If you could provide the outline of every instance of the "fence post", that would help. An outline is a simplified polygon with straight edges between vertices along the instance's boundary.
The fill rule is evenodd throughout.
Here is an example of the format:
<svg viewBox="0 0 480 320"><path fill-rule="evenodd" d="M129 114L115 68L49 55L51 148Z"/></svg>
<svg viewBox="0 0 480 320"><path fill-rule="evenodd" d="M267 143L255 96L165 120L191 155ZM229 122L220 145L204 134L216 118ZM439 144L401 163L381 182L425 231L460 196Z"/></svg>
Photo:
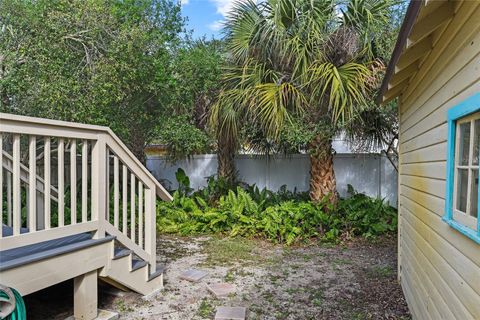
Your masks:
<svg viewBox="0 0 480 320"><path fill-rule="evenodd" d="M155 186L153 183L148 185L148 189L145 189L145 250L150 256L150 272L152 273L156 271L156 197Z"/></svg>
<svg viewBox="0 0 480 320"><path fill-rule="evenodd" d="M106 165L107 161L106 156L106 143L104 134L99 134L97 139L94 144L92 149L91 180L91 187L92 195L91 193L92 209L92 221L98 221L98 229L93 238L103 238L105 235L106 199L108 194L106 188Z"/></svg>

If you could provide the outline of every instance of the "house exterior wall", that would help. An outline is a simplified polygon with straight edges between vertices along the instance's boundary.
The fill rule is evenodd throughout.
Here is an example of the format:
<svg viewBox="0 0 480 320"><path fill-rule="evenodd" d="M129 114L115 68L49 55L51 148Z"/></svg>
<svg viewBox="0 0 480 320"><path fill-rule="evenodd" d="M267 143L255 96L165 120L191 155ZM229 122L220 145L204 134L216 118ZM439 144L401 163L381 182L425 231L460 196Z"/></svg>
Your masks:
<svg viewBox="0 0 480 320"><path fill-rule="evenodd" d="M442 221L445 210L447 139L447 110L480 91L480 9L473 1L462 4L440 38L432 37L434 45L431 53L400 98L399 116L400 120L399 197L399 276L401 284L414 319L480 319L480 245L460 233Z"/></svg>

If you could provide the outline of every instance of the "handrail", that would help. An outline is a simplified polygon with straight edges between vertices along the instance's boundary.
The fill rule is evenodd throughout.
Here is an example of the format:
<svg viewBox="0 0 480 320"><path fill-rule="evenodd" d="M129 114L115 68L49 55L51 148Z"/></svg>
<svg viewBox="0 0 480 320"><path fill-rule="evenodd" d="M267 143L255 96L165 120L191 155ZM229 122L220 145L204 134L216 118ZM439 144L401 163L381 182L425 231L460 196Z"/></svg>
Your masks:
<svg viewBox="0 0 480 320"><path fill-rule="evenodd" d="M141 248L129 238L122 233L112 225L110 223L106 222L105 231L112 236L115 236L117 241L118 241L124 246L135 252L136 256L137 255L144 260L148 262L151 260L150 256L151 255Z"/></svg>
<svg viewBox="0 0 480 320"><path fill-rule="evenodd" d="M145 167L121 141L113 132L110 128L106 128L108 129L109 136L106 137L106 142L108 147L110 148L124 160L128 159L130 163L127 163L127 166L138 175L142 174L142 177L137 177L142 179L145 184L152 182L155 186L156 195L160 197L163 201L170 201L174 199L158 181Z"/></svg>
<svg viewBox="0 0 480 320"><path fill-rule="evenodd" d="M15 133L26 133L38 135L52 136L70 138L78 138L96 140L99 133L105 133L107 137L107 143L111 148L123 153L124 156L128 158L129 163L131 169L136 172L142 172L149 180L155 184L156 189L156 193L163 201L170 201L173 199L163 186L158 181L141 163L126 146L121 140L109 127L55 120L17 115L5 113L0 113L0 131ZM28 123L35 128L30 132L25 132L25 128L19 128L15 123ZM66 127L70 132L66 133Z"/></svg>

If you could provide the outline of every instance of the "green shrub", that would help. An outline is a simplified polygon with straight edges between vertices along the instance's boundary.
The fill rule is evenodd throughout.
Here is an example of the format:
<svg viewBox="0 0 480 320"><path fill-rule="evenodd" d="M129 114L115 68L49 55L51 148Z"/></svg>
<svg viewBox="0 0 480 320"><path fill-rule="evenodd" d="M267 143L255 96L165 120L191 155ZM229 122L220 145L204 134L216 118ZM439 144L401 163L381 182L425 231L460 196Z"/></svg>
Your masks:
<svg viewBox="0 0 480 320"><path fill-rule="evenodd" d="M356 192L350 184L349 186L349 197L340 201L336 212L340 217L343 222L341 226L343 230L346 230L350 232L354 235L360 235L367 238L375 236L386 232L395 231L397 226L397 210L387 204L381 199L368 197L364 194Z"/></svg>
<svg viewBox="0 0 480 320"><path fill-rule="evenodd" d="M397 219L396 210L385 204L383 200L371 198L363 194L358 193L351 189L348 198L339 200L338 206L334 209L323 202L315 204L307 200L300 200L298 194L291 194L287 196L266 190L261 191L254 187L244 188L237 186L235 190L230 190L219 197L218 201L214 201L205 193L197 192L190 196L185 196L178 192L174 192L174 200L170 202L160 202L158 206L157 221L157 227L160 232L188 235L201 233L224 234L232 236L259 237L278 243L290 244L311 238L316 237L326 241L337 241L353 236L361 236L370 238L396 229Z"/></svg>

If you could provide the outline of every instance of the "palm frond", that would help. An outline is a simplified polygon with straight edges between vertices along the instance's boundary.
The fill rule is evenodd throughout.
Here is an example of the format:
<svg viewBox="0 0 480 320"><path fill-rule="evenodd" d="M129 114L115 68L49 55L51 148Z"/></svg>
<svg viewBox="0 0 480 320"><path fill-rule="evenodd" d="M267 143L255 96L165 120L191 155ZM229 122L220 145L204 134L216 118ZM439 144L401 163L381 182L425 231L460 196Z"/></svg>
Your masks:
<svg viewBox="0 0 480 320"><path fill-rule="evenodd" d="M310 70L310 81L309 85L313 93L311 97L313 100L320 99L327 96L328 106L328 110L332 115L332 120L336 123L343 123L348 119L353 117L359 106L365 105L365 99L367 88L366 81L371 75L370 71L365 65L353 62L347 63L338 67L330 62L322 62L312 66Z"/></svg>

